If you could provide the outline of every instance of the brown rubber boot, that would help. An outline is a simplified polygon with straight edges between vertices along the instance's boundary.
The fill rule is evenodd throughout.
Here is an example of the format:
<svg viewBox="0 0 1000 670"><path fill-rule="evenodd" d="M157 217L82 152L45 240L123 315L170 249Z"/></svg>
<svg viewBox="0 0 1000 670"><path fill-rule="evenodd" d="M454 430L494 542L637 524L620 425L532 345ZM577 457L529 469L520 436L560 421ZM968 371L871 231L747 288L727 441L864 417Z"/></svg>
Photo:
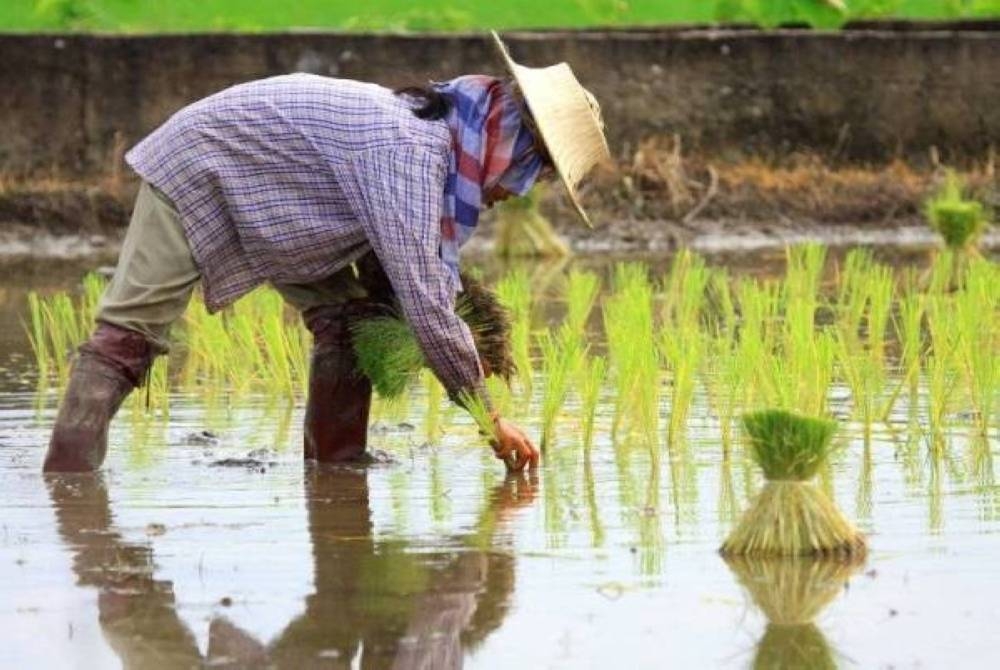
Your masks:
<svg viewBox="0 0 1000 670"><path fill-rule="evenodd" d="M69 382L58 413L43 466L44 472L84 472L96 470L101 466L106 455L109 424L125 397L143 381L156 353L154 347L140 333L105 323L99 323L90 339L79 348L79 355L72 368Z"/></svg>
<svg viewBox="0 0 1000 670"><path fill-rule="evenodd" d="M370 381L356 370L356 359L351 343L349 325L351 320L366 309L358 304L350 303L343 305L322 306L307 310L303 315L307 328L313 333L314 341L310 365L309 383L304 430L304 459L328 463L358 460L365 455L369 413L372 389Z"/></svg>

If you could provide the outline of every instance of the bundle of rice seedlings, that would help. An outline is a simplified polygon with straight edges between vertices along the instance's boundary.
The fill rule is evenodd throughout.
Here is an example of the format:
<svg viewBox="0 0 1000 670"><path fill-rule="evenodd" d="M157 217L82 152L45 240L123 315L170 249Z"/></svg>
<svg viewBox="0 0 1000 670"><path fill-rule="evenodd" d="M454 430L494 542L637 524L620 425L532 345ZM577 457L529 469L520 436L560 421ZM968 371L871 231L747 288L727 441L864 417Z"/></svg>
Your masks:
<svg viewBox="0 0 1000 670"><path fill-rule="evenodd" d="M948 171L945 182L940 190L928 200L925 206L925 213L932 228L941 235L947 246L953 250L968 250L975 246L985 229L987 221L983 206L977 201L965 199L962 194L962 184L954 172Z"/></svg>
<svg viewBox="0 0 1000 670"><path fill-rule="evenodd" d="M837 667L833 652L822 633L812 621L836 598L852 575L860 569L861 561L807 560L778 561L758 558L730 557L725 560L754 603L768 619L768 624L764 635L758 643L752 668L803 668L832 669Z"/></svg>
<svg viewBox="0 0 1000 670"><path fill-rule="evenodd" d="M865 542L863 537L821 490L808 482L826 461L832 450L832 440L837 424L831 420L801 416L785 410L765 410L744 415L743 424L750 441L751 455L762 469L768 481L719 550L725 555L765 556L859 556L865 553Z"/></svg>
<svg viewBox="0 0 1000 670"><path fill-rule="evenodd" d="M388 399L399 397L427 364L416 338L397 305L383 309L384 314L357 319L351 326L353 344L358 361L358 370L370 379L375 389L381 397ZM486 372L508 381L515 370L510 342L510 324L507 312L493 293L473 278L462 275L463 291L456 300L456 312L468 325Z"/></svg>

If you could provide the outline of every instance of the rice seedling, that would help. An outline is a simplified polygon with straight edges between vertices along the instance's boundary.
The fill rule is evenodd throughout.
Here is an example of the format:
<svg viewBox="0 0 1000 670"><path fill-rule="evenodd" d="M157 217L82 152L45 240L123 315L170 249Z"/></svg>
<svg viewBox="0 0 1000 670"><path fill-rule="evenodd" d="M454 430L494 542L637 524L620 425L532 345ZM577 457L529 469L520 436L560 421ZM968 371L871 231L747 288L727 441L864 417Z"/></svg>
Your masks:
<svg viewBox="0 0 1000 670"><path fill-rule="evenodd" d="M589 454L593 441L596 410L600 393L605 379L606 369L606 362L603 357L597 356L590 359L584 369L580 384L581 412L582 427L581 428L582 446L585 454Z"/></svg>
<svg viewBox="0 0 1000 670"><path fill-rule="evenodd" d="M42 298L32 290L27 297L29 312L29 324L24 325L34 357L39 376L40 386L48 382L52 363L52 354L49 349L44 322L44 314Z"/></svg>
<svg viewBox="0 0 1000 670"><path fill-rule="evenodd" d="M790 303L800 303L812 306L815 311L821 279L826 259L826 247L816 242L786 247L786 255L787 267L783 289L786 305Z"/></svg>
<svg viewBox="0 0 1000 670"><path fill-rule="evenodd" d="M884 350L885 338L894 297L894 279L890 268L883 266L876 266L870 276L867 287L868 301L867 330L867 349L876 360L880 366L884 365Z"/></svg>
<svg viewBox="0 0 1000 670"><path fill-rule="evenodd" d="M737 354L743 369L742 384L745 390L745 402L752 404L759 397L768 392L764 386L779 379L772 376L761 375L760 371L764 366L767 359L776 348L778 339L781 296L781 288L777 282L759 282L753 279L744 279L737 284L737 296L740 315Z"/></svg>
<svg viewBox="0 0 1000 670"><path fill-rule="evenodd" d="M735 304L731 288L729 276L725 269L718 269L711 272L708 288L707 297L709 317L708 321L711 331L717 336L725 335L731 338L735 337L736 332L737 316Z"/></svg>
<svg viewBox="0 0 1000 670"><path fill-rule="evenodd" d="M702 257L684 248L674 259L664 289L663 321L666 328L687 329L697 329L711 275Z"/></svg>
<svg viewBox="0 0 1000 670"><path fill-rule="evenodd" d="M652 286L642 265L631 263L616 265L613 282L613 289L604 306L604 323L610 363L613 370L616 395L612 434L615 439L626 417L633 428L639 428L647 438L655 441L658 398L658 369L657 352L653 333Z"/></svg>
<svg viewBox="0 0 1000 670"><path fill-rule="evenodd" d="M493 419L493 415L486 403L485 399L479 394L463 391L459 393L458 402L465 408L477 426L482 436L491 444L496 440L496 425Z"/></svg>
<svg viewBox="0 0 1000 670"><path fill-rule="evenodd" d="M586 345L578 333L564 325L554 335L550 330L541 334L538 341L541 355L544 380L541 411L542 423L542 431L540 447L544 452L552 443L556 421L564 403L572 381L579 373L586 357Z"/></svg>
<svg viewBox="0 0 1000 670"><path fill-rule="evenodd" d="M839 369L851 392L852 404L854 415L863 423L865 443L870 442L873 423L878 418L882 418L887 412L880 403L885 387L886 378L884 368L873 358L853 350L851 336L839 331L834 339L836 348Z"/></svg>
<svg viewBox="0 0 1000 670"><path fill-rule="evenodd" d="M431 444L436 444L442 434L442 405L444 401L445 393L443 386L430 369L425 369L420 373L424 383L426 402L426 409L424 415L424 432L426 441Z"/></svg>
<svg viewBox="0 0 1000 670"><path fill-rule="evenodd" d="M782 561L745 557L727 557L726 562L743 588L768 620L768 625L757 647L752 668L808 668L817 670L834 669L838 667L835 656L824 636L813 622L826 607L843 592L848 581L861 567L861 563L830 560L792 560Z"/></svg>
<svg viewBox="0 0 1000 670"><path fill-rule="evenodd" d="M532 393L533 373L530 348L531 344L531 312L532 300L531 283L527 273L522 268L506 275L496 286L495 291L499 301L509 311L511 322L510 340L514 363L519 372L518 380L524 398L530 398Z"/></svg>
<svg viewBox="0 0 1000 670"><path fill-rule="evenodd" d="M709 404L719 421L724 454L728 455L732 439L732 428L737 408L741 402L743 394L741 384L745 374L731 338L725 335L718 335L708 340L706 347L706 363L703 367L703 376Z"/></svg>
<svg viewBox="0 0 1000 670"><path fill-rule="evenodd" d="M758 556L855 556L865 553L865 540L854 527L819 489L809 483L831 455L836 423L826 419L802 416L783 410L763 410L744 415L743 425L749 439L750 452L755 462L762 468L767 482L719 550L725 555Z"/></svg>
<svg viewBox="0 0 1000 670"><path fill-rule="evenodd" d="M567 313L564 321L570 332L579 335L581 339L586 339L586 328L588 319L597 298L600 287L600 279L595 273L587 271L572 270L568 276L566 293Z"/></svg>
<svg viewBox="0 0 1000 670"><path fill-rule="evenodd" d="M687 424L696 384L696 375L702 362L704 351L704 342L701 334L690 326L676 329L666 328L661 332L660 343L660 352L671 374L671 398L667 437L668 444L673 443L677 438L682 437Z"/></svg>
<svg viewBox="0 0 1000 670"><path fill-rule="evenodd" d="M922 326L925 308L925 299L923 295L908 290L898 302L898 312L895 318L895 329L901 346L900 365L904 375L904 380L910 391L911 403L914 403L917 396L921 365L921 361L924 351L924 344L922 334Z"/></svg>
<svg viewBox="0 0 1000 670"><path fill-rule="evenodd" d="M955 328L959 334L956 354L962 368L970 401L975 413L975 422L980 436L987 437L1000 391L1000 313L998 309L1000 282L995 279L999 275L988 261L978 259L969 266L964 289L956 293L951 314Z"/></svg>

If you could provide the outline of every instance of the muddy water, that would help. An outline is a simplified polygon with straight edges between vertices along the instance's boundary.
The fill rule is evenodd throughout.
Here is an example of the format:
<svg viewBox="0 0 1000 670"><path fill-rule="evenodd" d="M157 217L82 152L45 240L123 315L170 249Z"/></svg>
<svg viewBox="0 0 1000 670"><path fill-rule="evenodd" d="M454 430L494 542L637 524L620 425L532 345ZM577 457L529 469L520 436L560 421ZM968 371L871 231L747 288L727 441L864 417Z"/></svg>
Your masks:
<svg viewBox="0 0 1000 670"><path fill-rule="evenodd" d="M714 551L760 480L740 455L726 456L703 397L696 400L686 442L651 453L642 445L609 442L610 403L602 406L595 447L587 460L576 446L576 425L565 420L538 476L506 479L463 415L450 413L445 436L427 444L420 393L404 408L381 412L369 440L387 461L364 469L307 469L300 464L301 406L275 405L263 397L225 398L209 405L175 395L168 422L127 406L113 425L111 453L102 477L40 477L39 468L56 398L34 395L16 319L21 294L11 291L0 309L0 362L6 369L0 390L0 488L4 496L0 546L0 667L392 667L403 668L616 667L796 667L993 667L1000 647L1000 490L995 483L998 426L987 443L970 438L964 425L953 427L946 458L932 460L901 408L891 430L879 427L866 447L859 427L847 424L845 449L832 468L829 484L840 506L868 533L872 550L865 565L809 577L813 606L796 602L804 579L729 568ZM834 409L845 410L847 392L836 388ZM62 281L35 277L38 286Z"/></svg>

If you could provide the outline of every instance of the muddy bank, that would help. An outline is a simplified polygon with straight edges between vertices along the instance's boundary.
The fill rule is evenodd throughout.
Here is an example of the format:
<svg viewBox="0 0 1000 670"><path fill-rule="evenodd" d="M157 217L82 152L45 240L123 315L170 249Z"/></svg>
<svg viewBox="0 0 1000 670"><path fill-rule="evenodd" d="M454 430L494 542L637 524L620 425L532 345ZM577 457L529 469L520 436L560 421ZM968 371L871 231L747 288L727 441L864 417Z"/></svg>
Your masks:
<svg viewBox="0 0 1000 670"><path fill-rule="evenodd" d="M584 199L595 225L591 230L578 225L559 187L544 186L540 209L577 252L662 252L685 246L706 250L765 248L808 237L834 244L862 244L929 246L938 242L923 223L922 205L939 184L945 169L932 153L924 164L895 161L882 165L852 165L814 154L798 154L779 161L760 158L729 160L703 154L686 155L676 137L659 137L644 142L628 160L596 176L584 191ZM85 258L114 256L128 220L138 182L132 177L121 175L92 181L45 179L0 179L0 258L27 257ZM960 171L969 193L995 211L1000 205L1000 181L991 158ZM487 213L471 248L482 251L491 247L493 213ZM984 244L996 245L996 237L988 235Z"/></svg>

